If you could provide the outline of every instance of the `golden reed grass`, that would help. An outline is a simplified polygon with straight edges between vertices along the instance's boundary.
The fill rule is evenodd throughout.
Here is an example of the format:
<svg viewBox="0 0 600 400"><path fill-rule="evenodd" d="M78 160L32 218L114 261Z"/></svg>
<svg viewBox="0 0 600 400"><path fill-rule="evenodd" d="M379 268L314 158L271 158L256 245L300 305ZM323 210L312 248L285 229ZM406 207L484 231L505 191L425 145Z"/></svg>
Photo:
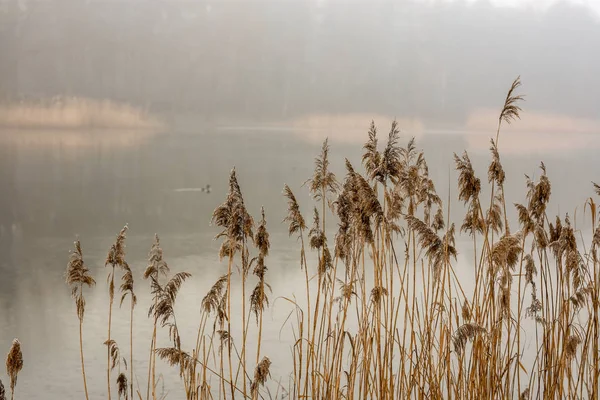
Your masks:
<svg viewBox="0 0 600 400"><path fill-rule="evenodd" d="M287 382L270 382L272 353L262 342L263 312L270 306L267 262L270 246L266 212L262 208L257 225L247 209L235 169L230 173L228 195L213 214L213 224L220 228L220 258L227 261L222 274L201 301L195 348L183 348L174 306L180 289L190 275L184 272L170 273L157 236L152 245L144 278L150 280L152 299L148 315L153 321L147 382L118 371L117 386L120 398L157 399L156 356L178 369L186 399L240 398L349 399L574 399L599 397L600 355L600 272L597 264L600 233L596 200L591 196L584 205L592 235L586 240L582 231L575 228L568 215L551 218L546 211L552 193L549 172L542 163L538 180L525 176L525 202L515 205L519 221L509 221L505 176L501 160L501 127L520 117L519 78L511 86L497 120L497 132L490 145L491 158L487 174L489 201L481 197L484 186L466 152L454 157L458 178L457 199L464 204L465 216L458 230L450 218L451 196L444 202L437 193L423 152L418 150L413 138L402 147L399 126L393 122L381 150L375 122L368 131L362 161L364 173L346 159L346 177L340 182L330 169L329 146L327 139L315 161L315 173L305 184L315 201L310 228L290 186L283 186L289 212L284 220L290 235L298 239L300 276L304 276L306 299L298 300L292 295L281 297L289 306L291 365L276 366L279 371L290 371ZM110 295L107 348L108 396L110 392L111 369L121 369L121 353L110 333L115 274L122 272L122 300L131 295L130 313L134 306L133 274L125 260L125 227L107 256ZM78 243L69 263L68 275L82 325L83 286L92 286ZM472 264L457 266L456 234L468 235L472 244ZM158 347L156 329L168 330L169 342ZM231 312L232 300L241 303L242 315L235 322ZM257 334L256 349L249 349L247 337L251 330ZM133 358L133 324L130 328L130 365ZM240 280L241 291L233 293L232 280ZM133 392L133 379L147 390ZM472 275L472 285L464 285L465 272ZM254 289L248 294L245 286L254 282ZM307 251L316 253L309 263ZM83 349L80 335L83 380Z"/></svg>

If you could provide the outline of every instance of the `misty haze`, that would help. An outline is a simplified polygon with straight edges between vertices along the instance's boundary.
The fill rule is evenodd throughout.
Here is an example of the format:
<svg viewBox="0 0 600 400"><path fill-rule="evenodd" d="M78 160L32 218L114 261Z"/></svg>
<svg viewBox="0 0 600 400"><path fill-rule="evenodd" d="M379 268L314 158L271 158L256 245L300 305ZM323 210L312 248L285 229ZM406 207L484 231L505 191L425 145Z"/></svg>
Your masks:
<svg viewBox="0 0 600 400"><path fill-rule="evenodd" d="M600 395L600 226L597 213L600 177L600 2L529 0L517 7L511 1L327 0L0 0L0 351L7 367L0 369L0 400L11 399L347 399L598 399Z"/></svg>

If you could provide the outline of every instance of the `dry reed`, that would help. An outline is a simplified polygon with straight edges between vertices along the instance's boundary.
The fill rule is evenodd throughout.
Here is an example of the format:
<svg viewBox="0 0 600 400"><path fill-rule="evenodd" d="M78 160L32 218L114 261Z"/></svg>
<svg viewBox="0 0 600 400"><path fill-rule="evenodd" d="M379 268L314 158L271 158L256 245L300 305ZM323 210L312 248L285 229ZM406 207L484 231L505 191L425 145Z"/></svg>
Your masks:
<svg viewBox="0 0 600 400"><path fill-rule="evenodd" d="M23 357L19 340L15 338L12 343L11 347L7 355L6 360L6 370L9 377L10 388L11 392L11 400L14 400L15 389L17 384L18 373L22 370L23 366Z"/></svg>
<svg viewBox="0 0 600 400"><path fill-rule="evenodd" d="M456 198L466 214L458 232L450 218L450 193L446 205L438 195L423 153L410 138L403 147L397 122L393 122L381 150L375 123L370 123L362 160L364 175L346 159L346 175L340 184L330 168L329 143L325 140L318 155L313 176L306 182L314 201L312 226L308 227L294 192L285 184L283 192L289 206L284 221L290 236L298 238L300 274L304 275L306 299L282 296L292 309L286 322L290 327L291 365L276 366L290 373L285 395L297 399L367 399L411 398L420 399L599 398L600 370L600 273L597 253L600 240L596 200L590 196L585 205L592 234L587 244L582 230L575 227L567 214L551 219L547 212L552 190L546 167L541 163L538 180L525 177L525 202L514 205L519 219L509 222L505 186L508 177L503 167L499 143L501 125L520 118L519 78L511 85L499 115L496 136L490 145L491 159L487 171L489 203L481 198L486 182L479 179L467 152L454 158L458 176ZM264 311L269 307L266 259L271 249L264 208L257 226L245 206L235 168L229 176L229 190L223 203L214 211L212 222L221 229L219 257L227 261L227 271L215 281L198 306L200 315L195 347L183 349L174 306L180 287L190 274L181 272L170 277L156 236L144 277L150 279L153 299L149 315L154 319L146 399L156 399L156 355L178 369L188 400L241 397L254 399L271 396L270 389L285 386L268 380L272 367L262 340ZM124 230L113 248L108 265L125 270L122 290L133 296L133 276L123 257ZM472 242L472 263L458 266L456 236L465 233ZM256 331L256 364L253 372L247 364L248 335ZM157 347L156 326L169 330L169 346ZM243 313L239 321L232 320L231 301L239 301ZM326 220L337 222L334 238L327 237ZM242 291L232 293L232 280L240 280ZM252 280L256 285L248 296L245 287ZM117 363L109 348L109 369ZM464 274L472 275L472 285L465 285ZM233 265L239 261L240 275L233 274ZM308 261L308 251L315 252L312 263ZM233 337L232 325L242 334ZM258 326L249 324L253 313ZM119 374L119 389L126 376ZM600 187L594 184L598 196Z"/></svg>

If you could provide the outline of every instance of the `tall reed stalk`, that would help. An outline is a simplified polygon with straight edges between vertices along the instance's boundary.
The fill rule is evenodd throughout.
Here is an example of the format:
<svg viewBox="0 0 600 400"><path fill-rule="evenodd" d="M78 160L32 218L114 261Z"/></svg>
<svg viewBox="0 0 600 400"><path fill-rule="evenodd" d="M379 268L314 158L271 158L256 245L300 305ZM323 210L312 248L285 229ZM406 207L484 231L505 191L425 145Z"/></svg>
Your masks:
<svg viewBox="0 0 600 400"><path fill-rule="evenodd" d="M87 267L84 262L81 245L78 239L75 243L75 250L71 254L67 267L66 278L66 283L71 287L73 300L75 299L77 315L79 322L79 341L82 375L85 395L87 400L89 399L85 369L83 346L83 334L82 329L85 310L85 298L83 294L83 288L85 284L88 288L94 286L96 282L91 276Z"/></svg>
<svg viewBox="0 0 600 400"><path fill-rule="evenodd" d="M111 343L112 311L113 307L115 286L115 270L117 267L122 269L129 268L125 260L125 245L126 233L128 228L126 224L125 226L119 233L115 242L109 250L105 263L105 267L109 265L111 269L108 276L107 280L109 283L109 306L107 342ZM111 360L110 347L107 345L107 381L108 399L111 400Z"/></svg>

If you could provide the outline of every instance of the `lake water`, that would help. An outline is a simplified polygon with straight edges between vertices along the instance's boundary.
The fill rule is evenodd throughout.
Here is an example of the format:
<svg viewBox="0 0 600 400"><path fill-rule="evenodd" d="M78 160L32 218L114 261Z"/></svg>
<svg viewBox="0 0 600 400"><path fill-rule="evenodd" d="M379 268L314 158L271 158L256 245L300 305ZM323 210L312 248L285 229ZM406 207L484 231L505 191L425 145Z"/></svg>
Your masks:
<svg viewBox="0 0 600 400"><path fill-rule="evenodd" d="M135 311L134 367L142 393L145 389L151 328L147 313L151 298L148 282L141 279L154 233L159 233L166 260L174 272L186 271L194 275L182 288L176 310L184 347L194 344L201 300L216 278L226 272L227 264L218 260L219 243L212 239L219 229L210 226L211 212L226 196L229 171L235 165L248 209L256 218L264 204L272 243L267 280L273 288L270 308L265 314L263 353L272 359L272 380L286 386L291 347L289 324L281 329L291 307L276 297L296 295L301 302L305 286L298 262L299 246L280 222L285 214L286 200L280 195L285 182L294 190L308 220L311 201L303 182L310 177L321 140L330 132L312 132L254 127L232 127L153 134L118 132L48 132L0 131L0 353L6 353L14 336L21 340L25 365L18 379L17 398L81 399L83 394L80 371L78 325L75 308L64 279L66 265L76 234L82 242L84 257L98 284L86 292L87 304L84 325L84 343L90 398L105 397L106 327L108 312L105 255L119 230L128 222L127 259L135 272L138 305ZM544 159L553 185L553 198L549 213L576 211L580 222L586 197L592 195L591 180L600 180L599 136L566 134L543 139L538 145L514 146L510 137L505 141L508 152L500 152L507 175L507 203L524 202L525 186L523 175L538 176L538 163ZM452 154L468 148L482 182L487 177L488 139L493 133L469 134L442 131L426 133L417 138L417 147L423 148L440 195L445 200L448 193L449 170L453 221L460 225L463 210L456 198L456 182ZM331 163L340 180L344 173L344 156L359 167L362 143L337 131L331 142ZM119 311L117 302L113 316L113 336L129 359L129 313L127 307ZM177 371L161 362L156 368L164 377L164 391L170 399L181 398L182 390ZM467 277L470 255L458 259ZM211 193L183 189L201 188L210 183ZM168 346L167 336L161 332L159 346ZM0 376L6 387L8 379L2 367ZM240 311L233 309L234 322ZM234 283L234 294L242 290Z"/></svg>

